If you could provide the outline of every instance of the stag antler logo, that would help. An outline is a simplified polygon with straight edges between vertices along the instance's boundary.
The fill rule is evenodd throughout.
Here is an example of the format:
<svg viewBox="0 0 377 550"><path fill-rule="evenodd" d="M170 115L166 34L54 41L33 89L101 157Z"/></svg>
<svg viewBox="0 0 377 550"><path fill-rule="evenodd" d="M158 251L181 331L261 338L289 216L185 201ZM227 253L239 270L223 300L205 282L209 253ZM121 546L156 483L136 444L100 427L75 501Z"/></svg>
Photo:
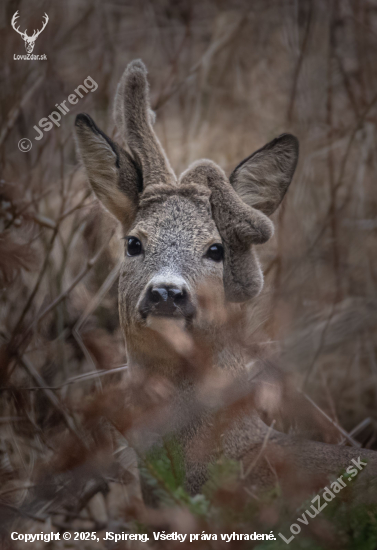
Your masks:
<svg viewBox="0 0 377 550"><path fill-rule="evenodd" d="M26 28L24 32L21 32L16 26L16 21L19 16L17 10L12 19L11 23L14 30L21 35L22 38L25 42L25 47L28 54L32 53L35 45L35 42L37 38L45 28L49 20L49 19L46 13L44 15L43 25L41 30L38 31L34 30L33 35L28 37Z"/></svg>

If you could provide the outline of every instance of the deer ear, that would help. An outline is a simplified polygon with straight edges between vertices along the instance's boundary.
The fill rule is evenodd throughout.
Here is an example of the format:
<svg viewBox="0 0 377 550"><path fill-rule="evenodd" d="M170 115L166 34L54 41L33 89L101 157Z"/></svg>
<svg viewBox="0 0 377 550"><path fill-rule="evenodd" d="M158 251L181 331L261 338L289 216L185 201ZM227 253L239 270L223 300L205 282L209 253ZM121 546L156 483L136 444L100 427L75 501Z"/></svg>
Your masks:
<svg viewBox="0 0 377 550"><path fill-rule="evenodd" d="M288 134L283 134L266 145L241 162L234 170L230 177L230 182L237 193L244 202L270 216L279 206L290 184L298 161L299 143L295 136Z"/></svg>
<svg viewBox="0 0 377 550"><path fill-rule="evenodd" d="M75 123L78 149L93 191L108 211L126 226L131 224L136 215L140 192L142 188L142 180L141 173L137 165L130 155L116 144L98 128L89 115L85 114L78 114Z"/></svg>

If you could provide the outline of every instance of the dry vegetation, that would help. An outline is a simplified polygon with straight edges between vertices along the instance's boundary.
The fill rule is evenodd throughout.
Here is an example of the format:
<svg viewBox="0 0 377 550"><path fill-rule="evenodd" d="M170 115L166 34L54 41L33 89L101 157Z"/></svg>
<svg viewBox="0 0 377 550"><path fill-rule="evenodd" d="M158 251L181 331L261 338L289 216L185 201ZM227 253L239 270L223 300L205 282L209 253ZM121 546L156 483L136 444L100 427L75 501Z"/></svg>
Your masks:
<svg viewBox="0 0 377 550"><path fill-rule="evenodd" d="M159 460L160 472L151 458L146 464L166 498L167 509L145 511L138 501L137 470L128 447L130 429L139 422L146 423L169 398L168 388L149 381L139 388L140 402L127 410L119 383L127 367L117 310L117 276L123 248L115 224L98 205L77 162L73 138L74 115L88 111L102 129L116 138L111 112L115 86L128 61L141 57L149 69L153 106L157 114L156 129L177 173L197 158L212 158L229 173L240 160L285 130L300 137L300 163L283 207L275 214L276 237L260 251L266 277L263 295L251 313L260 341L275 358L292 387L301 388L306 397L285 416L285 429L293 431L302 415L302 402L307 402L306 418L315 412L322 431L315 436L340 444L349 443L377 450L377 266L376 262L377 228L377 3L373 0L347 0L121 1L70 0L57 2L3 1L0 7L2 34L1 64L0 303L0 528L5 547L21 548L24 544L9 541L10 530L36 532L53 530L177 530L181 532L277 531L287 511L277 492L269 501L246 504L242 484L221 485L221 475L215 471L213 484L201 498L193 499L181 491L179 475L168 478L169 453ZM306 533L306 548L376 548L377 531L358 540L349 517L344 519L342 540L325 519ZM34 126L90 75L98 84L98 89L84 97L41 141L34 141ZM14 61L13 54L25 54L24 43L9 25L13 14L19 8L21 25L37 28L45 11L51 20L37 41L34 53L47 53L48 61ZM16 145L23 136L33 140L32 152L21 154ZM66 547L101 548L101 543L71 543ZM275 414L264 402L269 421ZM49 548L65 547L55 542Z"/></svg>

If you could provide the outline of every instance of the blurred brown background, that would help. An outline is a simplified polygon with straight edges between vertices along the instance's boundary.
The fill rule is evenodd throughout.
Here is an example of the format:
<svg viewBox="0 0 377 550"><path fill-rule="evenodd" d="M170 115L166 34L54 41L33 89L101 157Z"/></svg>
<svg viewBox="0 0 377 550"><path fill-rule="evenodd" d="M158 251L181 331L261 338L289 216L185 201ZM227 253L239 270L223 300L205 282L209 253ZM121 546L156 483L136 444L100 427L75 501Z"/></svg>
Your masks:
<svg viewBox="0 0 377 550"><path fill-rule="evenodd" d="M4 366L1 383L0 426L3 431L0 456L10 469L21 467L26 436L34 445L40 429L44 438L53 427L56 408L46 393L19 389L46 383L69 412L93 384L92 372L125 364L125 358L117 311L117 265L123 249L116 234L110 239L115 224L98 206L77 163L73 137L74 118L78 112L88 112L105 132L116 138L112 116L112 101L118 80L128 62L140 57L148 66L153 108L157 115L156 130L177 173L195 159L209 157L229 172L245 157L280 133L291 132L301 140L299 166L284 205L274 217L276 235L259 253L266 276L264 293L255 309L256 324L262 326L266 345L280 348L281 365L331 419L348 431L363 423L357 437L366 446L377 448L377 260L377 130L377 2L373 0L133 1L82 1L48 2L3 0L0 6L1 64L0 305L1 343ZM43 139L34 142L34 127L90 75L99 89L84 96ZM26 54L24 44L9 22L18 9L20 30L40 28L45 11L50 21L37 40L33 54L47 54L47 61L14 61L13 55ZM16 145L21 138L31 138L33 146L29 153L21 153ZM27 436L14 424L26 422L19 412L20 403L28 415ZM9 341L18 352L9 356Z"/></svg>

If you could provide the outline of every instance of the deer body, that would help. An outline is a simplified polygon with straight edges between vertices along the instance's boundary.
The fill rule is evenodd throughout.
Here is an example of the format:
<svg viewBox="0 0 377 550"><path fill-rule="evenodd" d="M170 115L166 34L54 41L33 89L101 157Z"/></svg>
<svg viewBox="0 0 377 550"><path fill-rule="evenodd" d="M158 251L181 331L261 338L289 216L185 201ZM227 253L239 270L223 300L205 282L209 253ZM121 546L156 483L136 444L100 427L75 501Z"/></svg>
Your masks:
<svg viewBox="0 0 377 550"><path fill-rule="evenodd" d="M192 342L199 342L199 349L206 349L209 372L217 373L229 382L238 396L248 387L248 377L245 354L233 334L229 334L224 320L231 315L242 315L243 305L257 295L263 287L263 277L254 247L265 242L273 235L273 226L268 216L279 206L291 182L298 158L298 141L293 135L283 134L239 164L228 179L220 167L208 160L197 161L177 179L153 130L145 68L141 61L133 61L127 68L119 84L115 104L115 121L130 152L114 143L100 131L88 115L77 115L76 132L80 154L93 190L104 205L122 224L126 243L126 250L119 283L119 308L121 325L125 336L129 364L132 370L145 370L167 379L175 388L171 429L179 433L185 448L187 468L187 483L191 491L197 491L205 479L206 465L220 451L232 458L243 459L246 465L256 463L253 473L254 483L264 485L271 482L272 469L257 463L262 444L268 438L273 447L269 457L291 455L293 464L299 464L303 471L322 474L336 473L348 464L350 457L359 457L361 451L313 442L302 442L266 427L255 412L240 411L221 434L221 440L210 455L196 453L198 441L205 439L218 402L200 398L195 382L204 374L197 371L198 357ZM377 472L376 453L363 450L362 456L368 456ZM202 305L207 301L213 304L209 308Z"/></svg>

